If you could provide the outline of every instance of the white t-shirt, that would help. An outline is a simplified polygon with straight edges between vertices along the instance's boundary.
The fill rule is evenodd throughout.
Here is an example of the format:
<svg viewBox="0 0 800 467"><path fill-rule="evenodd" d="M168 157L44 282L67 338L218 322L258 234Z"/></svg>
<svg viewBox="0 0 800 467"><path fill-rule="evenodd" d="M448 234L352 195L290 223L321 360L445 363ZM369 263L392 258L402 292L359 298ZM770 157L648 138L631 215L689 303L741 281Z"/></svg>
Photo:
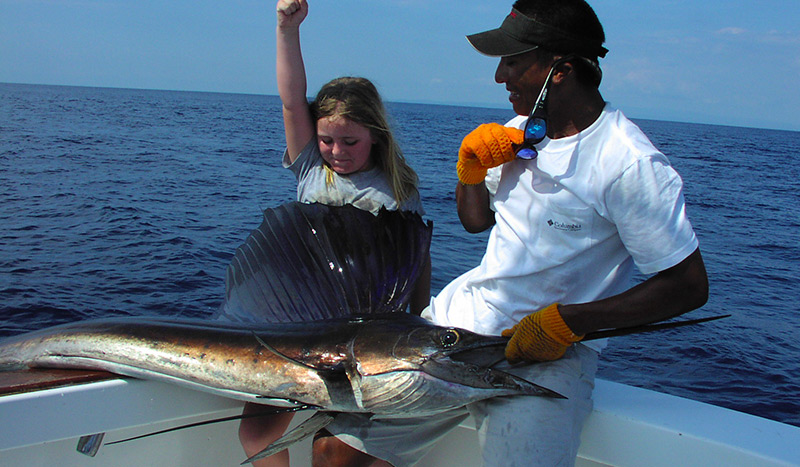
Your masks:
<svg viewBox="0 0 800 467"><path fill-rule="evenodd" d="M555 302L571 304L593 301L621 293L629 288L634 264L645 274L652 274L676 265L696 250L698 241L686 215L680 177L639 128L607 103L599 119L579 134L555 140L546 139L537 146L539 157L533 160L516 159L490 171L487 180L496 222L490 234L485 254L479 266L458 277L432 299L430 313L437 324L460 327L486 334L498 334L527 315ZM523 127L525 116L510 121L508 126ZM603 341L588 344L598 350L604 346Z"/></svg>

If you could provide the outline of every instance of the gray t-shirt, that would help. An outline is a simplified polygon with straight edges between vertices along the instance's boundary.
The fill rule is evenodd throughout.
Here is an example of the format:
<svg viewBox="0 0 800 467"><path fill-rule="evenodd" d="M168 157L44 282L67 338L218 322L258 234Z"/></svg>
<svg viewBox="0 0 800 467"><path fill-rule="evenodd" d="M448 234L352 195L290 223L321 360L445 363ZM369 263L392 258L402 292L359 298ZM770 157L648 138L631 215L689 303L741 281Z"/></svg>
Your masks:
<svg viewBox="0 0 800 467"><path fill-rule="evenodd" d="M389 210L399 210L415 212L423 216L424 212L419 194L415 193L398 208L392 189L384 173L378 168L345 175L335 174L333 185L326 184L326 173L316 137L314 137L304 148L293 163L289 163L287 151L283 155L283 166L291 170L298 180L297 197L298 201L306 203L318 202L326 205L339 206L351 204L360 209L369 211L376 214L384 206Z"/></svg>

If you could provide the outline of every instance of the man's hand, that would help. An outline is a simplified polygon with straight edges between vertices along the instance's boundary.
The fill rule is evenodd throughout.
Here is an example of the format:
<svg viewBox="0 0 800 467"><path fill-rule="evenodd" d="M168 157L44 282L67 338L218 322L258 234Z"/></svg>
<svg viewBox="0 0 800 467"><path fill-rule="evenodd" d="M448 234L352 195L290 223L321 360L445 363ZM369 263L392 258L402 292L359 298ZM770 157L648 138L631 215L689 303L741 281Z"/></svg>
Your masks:
<svg viewBox="0 0 800 467"><path fill-rule="evenodd" d="M507 360L512 363L520 361L536 361L540 362L556 360L562 357L570 345L581 340L584 336L576 336L565 323L558 310L558 304L553 304L524 318L513 327L502 332L502 336L511 338L506 348L505 353Z"/></svg>
<svg viewBox="0 0 800 467"><path fill-rule="evenodd" d="M506 127L496 123L481 124L463 139L459 152L459 159L457 165L457 172L460 182L467 185L475 185L481 183L485 178L488 169L512 160L516 157L514 146L522 143L524 139L523 131L515 128Z"/></svg>

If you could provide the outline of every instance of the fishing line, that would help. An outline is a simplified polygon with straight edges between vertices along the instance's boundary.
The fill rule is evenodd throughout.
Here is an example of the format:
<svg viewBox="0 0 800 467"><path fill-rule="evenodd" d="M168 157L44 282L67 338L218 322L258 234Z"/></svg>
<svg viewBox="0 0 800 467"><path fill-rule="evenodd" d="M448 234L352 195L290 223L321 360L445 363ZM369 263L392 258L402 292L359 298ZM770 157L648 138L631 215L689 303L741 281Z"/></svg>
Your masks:
<svg viewBox="0 0 800 467"><path fill-rule="evenodd" d="M174 427L129 438L105 443L105 445L111 445L131 441L156 435L163 434L178 430L234 420L240 420L269 415L273 415L285 413L291 413L303 410L318 410L319 407L311 405L302 405L295 407L282 408L272 411L268 411L250 414L243 414L198 422L190 424Z"/></svg>

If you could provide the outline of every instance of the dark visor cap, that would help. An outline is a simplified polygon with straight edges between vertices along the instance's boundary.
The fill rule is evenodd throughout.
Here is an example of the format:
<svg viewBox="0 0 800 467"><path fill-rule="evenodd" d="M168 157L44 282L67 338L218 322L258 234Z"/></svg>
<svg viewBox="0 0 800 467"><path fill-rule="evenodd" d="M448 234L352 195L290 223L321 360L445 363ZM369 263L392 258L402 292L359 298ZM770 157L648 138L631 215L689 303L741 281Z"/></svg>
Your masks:
<svg viewBox="0 0 800 467"><path fill-rule="evenodd" d="M499 57L512 56L542 47L555 52L572 53L595 60L599 57L604 57L608 51L602 44L570 33L537 21L524 15L514 8L505 19L500 28L466 36L468 40L477 51L485 55Z"/></svg>

